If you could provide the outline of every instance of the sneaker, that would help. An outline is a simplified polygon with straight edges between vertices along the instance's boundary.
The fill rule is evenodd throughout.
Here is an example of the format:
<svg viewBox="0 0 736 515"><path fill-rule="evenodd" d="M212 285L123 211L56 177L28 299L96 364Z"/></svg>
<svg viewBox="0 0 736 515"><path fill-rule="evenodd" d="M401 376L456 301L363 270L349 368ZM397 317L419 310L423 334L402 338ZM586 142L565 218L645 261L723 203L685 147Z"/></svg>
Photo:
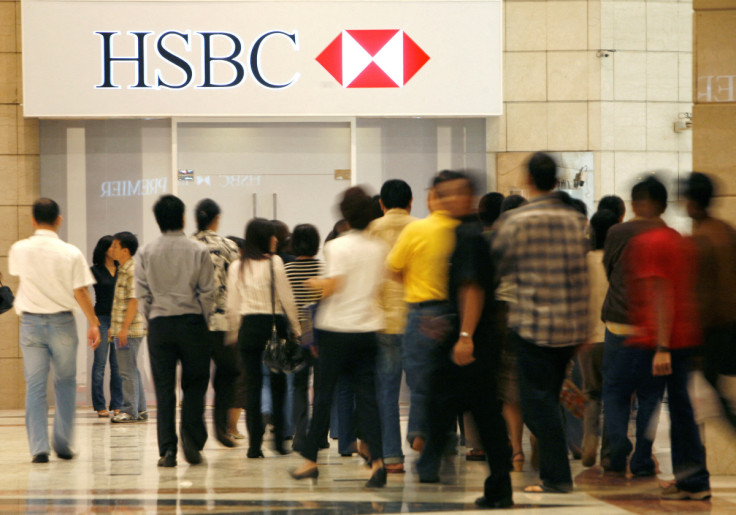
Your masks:
<svg viewBox="0 0 736 515"><path fill-rule="evenodd" d="M690 492L679 488L675 485L671 485L661 491L660 496L663 500L693 500L702 501L710 499L711 495L711 490L705 490L697 492Z"/></svg>
<svg viewBox="0 0 736 515"><path fill-rule="evenodd" d="M48 463L49 461L49 454L47 453L41 453L34 455L32 459L32 463Z"/></svg>
<svg viewBox="0 0 736 515"><path fill-rule="evenodd" d="M145 421L149 419L148 411L146 410L145 410L138 413L138 420Z"/></svg>
<svg viewBox="0 0 736 515"><path fill-rule="evenodd" d="M110 419L112 423L131 423L136 422L140 419L134 417L129 414L125 412L122 412L114 416Z"/></svg>

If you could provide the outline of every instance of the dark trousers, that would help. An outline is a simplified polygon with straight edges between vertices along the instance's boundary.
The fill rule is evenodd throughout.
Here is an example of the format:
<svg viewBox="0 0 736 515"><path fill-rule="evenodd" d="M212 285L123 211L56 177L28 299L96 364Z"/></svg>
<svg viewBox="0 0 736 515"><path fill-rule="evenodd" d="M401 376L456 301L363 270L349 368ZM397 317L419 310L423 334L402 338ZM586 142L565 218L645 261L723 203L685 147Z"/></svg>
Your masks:
<svg viewBox="0 0 736 515"><path fill-rule="evenodd" d="M304 368L294 374L294 394L292 415L295 432L292 446L294 450L298 451L302 449L305 443L309 426L309 381L310 371L314 368L316 376L316 368L317 360L312 356L311 352L305 352L307 364Z"/></svg>
<svg viewBox="0 0 736 515"><path fill-rule="evenodd" d="M211 338L211 356L215 366L215 372L213 380L213 385L215 393L214 420L213 420L216 433L219 437L225 437L227 430L228 410L234 406L234 393L235 383L240 373L238 350L235 345L225 345L225 333L220 331L214 331L209 333Z"/></svg>
<svg viewBox="0 0 736 515"><path fill-rule="evenodd" d="M540 479L545 486L562 490L570 490L572 486L572 478L567 454L566 437L559 402L561 387L566 374L566 368L575 351L575 346L557 347L543 347L524 339L512 331L510 337L517 352L517 360L522 413L525 424L537 438L539 448L540 468Z"/></svg>
<svg viewBox="0 0 736 515"><path fill-rule="evenodd" d="M700 433L696 424L688 390L688 375L692 352L688 349L671 350L671 359L672 373L664 378L667 388L670 418L670 433L673 470L678 488L692 492L699 492L709 489L709 474L706 468L706 461L705 450L700 437Z"/></svg>
<svg viewBox="0 0 736 515"><path fill-rule="evenodd" d="M736 410L732 407L727 395L722 392L718 382L721 375L732 376L736 375L736 338L736 327L733 323L725 325L709 327L704 330L704 348L703 373L705 378L717 392L726 420L736 429Z"/></svg>
<svg viewBox="0 0 736 515"><path fill-rule="evenodd" d="M200 315L181 315L168 317L157 317L150 320L148 331L148 347L157 400L157 428L159 452L162 457L167 451L176 452L178 442L175 428L176 416L176 369L177 361L181 363L182 368L181 385L183 392L180 432L182 438L186 439L199 449L203 448L207 438L207 433L203 417L205 396L209 380L210 349L208 329L204 317Z"/></svg>
<svg viewBox="0 0 736 515"><path fill-rule="evenodd" d="M622 471L626 470L626 461L633 448L628 436L632 394L636 394L638 405L636 420L636 443L629 463L632 474L649 474L655 472L655 465L651 455L665 384L665 378L652 376L652 365L654 350L632 347L625 344L625 336L615 335L607 330L605 337L605 346L603 362L603 395L605 422L608 432L610 451L611 470Z"/></svg>
<svg viewBox="0 0 736 515"><path fill-rule="evenodd" d="M241 353L245 377L246 395L246 423L249 439L249 449L255 451L261 449L264 430L261 412L261 391L263 383L262 358L266 343L270 339L272 332L273 316L257 314L243 316L238 337L238 343ZM286 386L285 373L270 372L270 385L273 403L274 447L280 449L283 443L284 405ZM283 316L277 314L276 319L277 331L281 337L286 337L286 322Z"/></svg>
<svg viewBox="0 0 736 515"><path fill-rule="evenodd" d="M432 478L437 476L441 463L441 459L450 435L454 431L458 412L470 411L473 416L490 471L484 485L484 495L490 502L510 497L512 493L511 482L509 473L511 454L505 421L502 414L502 404L498 394L496 372L491 365L491 360L479 358L468 366L459 367L443 356L441 367L433 374L428 438L417 464L420 477Z"/></svg>
<svg viewBox="0 0 736 515"><path fill-rule="evenodd" d="M319 363L315 380L315 399L312 419L306 443L301 453L307 460L316 461L320 442L326 437L330 422L330 413L335 387L339 376L343 374L349 378L356 395L356 412L358 431L369 445L371 456L375 459L382 458L382 447L379 412L376 397L375 377L376 333L342 333L327 331L318 331L319 347Z"/></svg>

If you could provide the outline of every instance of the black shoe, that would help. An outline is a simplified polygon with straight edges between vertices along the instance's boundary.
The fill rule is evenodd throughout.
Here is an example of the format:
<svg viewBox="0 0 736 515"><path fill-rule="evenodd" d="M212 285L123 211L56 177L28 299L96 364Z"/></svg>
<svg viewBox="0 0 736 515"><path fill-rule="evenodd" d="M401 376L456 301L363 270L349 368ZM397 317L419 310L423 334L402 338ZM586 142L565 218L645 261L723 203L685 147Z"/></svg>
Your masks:
<svg viewBox="0 0 736 515"><path fill-rule="evenodd" d="M439 483L441 478L437 475L429 476L424 476L420 475L419 478L419 482L422 483Z"/></svg>
<svg viewBox="0 0 736 515"><path fill-rule="evenodd" d="M32 463L48 463L49 461L49 454L47 453L41 453L34 455L32 459Z"/></svg>
<svg viewBox="0 0 736 515"><path fill-rule="evenodd" d="M193 465L200 464L202 461L202 457L200 452L192 442L182 433L181 439L182 447L184 452L185 458L187 462Z"/></svg>
<svg viewBox="0 0 736 515"><path fill-rule="evenodd" d="M326 449L330 448L330 443L327 441L323 441L318 445L319 449Z"/></svg>
<svg viewBox="0 0 736 515"><path fill-rule="evenodd" d="M319 469L316 467L305 472L299 473L296 472L296 469L289 469L289 473L293 479L300 480L309 478L312 479L317 479L319 476Z"/></svg>
<svg viewBox="0 0 736 515"><path fill-rule="evenodd" d="M175 467L177 464L176 452L172 450L168 450L170 451L166 451L164 455L159 458L158 463L158 467Z"/></svg>
<svg viewBox="0 0 736 515"><path fill-rule="evenodd" d="M366 482L365 487L368 488L376 488L385 487L387 480L387 472L385 467L381 467L374 472L370 479Z"/></svg>
<svg viewBox="0 0 736 515"><path fill-rule="evenodd" d="M655 469L643 469L645 470L635 471L637 472L632 471L632 476L635 478L647 478L656 476L656 472Z"/></svg>
<svg viewBox="0 0 736 515"><path fill-rule="evenodd" d="M484 496L476 499L475 503L479 508L488 509L499 509L508 508L514 505L513 500L511 496L500 498L502 499L491 500Z"/></svg>
<svg viewBox="0 0 736 515"><path fill-rule="evenodd" d="M287 455L293 452L289 449L284 448L283 445L275 445L274 447L274 451L280 455Z"/></svg>
<svg viewBox="0 0 736 515"><path fill-rule="evenodd" d="M75 455L73 452L59 453L57 451L56 455L57 453L58 458L65 460L69 460L73 459Z"/></svg>
<svg viewBox="0 0 736 515"><path fill-rule="evenodd" d="M235 441L229 437L224 432L216 431L216 437L218 441L224 446L229 448L238 447Z"/></svg>
<svg viewBox="0 0 736 515"><path fill-rule="evenodd" d="M255 459L260 458L264 458L264 454L262 453L261 449L249 449L247 452L247 458Z"/></svg>

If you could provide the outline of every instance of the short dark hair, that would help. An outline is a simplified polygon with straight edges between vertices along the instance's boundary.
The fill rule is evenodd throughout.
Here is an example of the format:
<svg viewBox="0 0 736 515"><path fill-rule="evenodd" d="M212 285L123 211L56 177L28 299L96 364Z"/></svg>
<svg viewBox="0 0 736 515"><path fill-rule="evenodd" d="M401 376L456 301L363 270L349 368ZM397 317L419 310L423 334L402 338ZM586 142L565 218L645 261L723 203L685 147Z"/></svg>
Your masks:
<svg viewBox="0 0 736 515"><path fill-rule="evenodd" d="M533 182L537 189L545 192L553 190L557 184L557 164L551 156L543 152L537 152L531 156L527 165L529 173Z"/></svg>
<svg viewBox="0 0 736 515"><path fill-rule="evenodd" d="M380 198L386 210L395 208L406 209L409 207L413 197L411 188L408 183L400 179L392 179L387 181L382 185L380 193Z"/></svg>
<svg viewBox="0 0 736 515"><path fill-rule="evenodd" d="M275 228L272 222L266 219L260 218L252 218L246 226L243 245L241 249L241 254L244 264L247 259L253 259L257 260L264 259L271 251L271 239L275 234Z"/></svg>
<svg viewBox="0 0 736 515"><path fill-rule="evenodd" d="M489 192L480 199L478 207L478 216L480 220L485 226L491 226L500 215L501 211L501 206L504 199L503 194L496 192Z"/></svg>
<svg viewBox="0 0 736 515"><path fill-rule="evenodd" d="M214 200L206 198L199 202L195 208L195 217L198 231L203 231L207 229L213 221L221 212L219 205Z"/></svg>
<svg viewBox="0 0 736 515"><path fill-rule="evenodd" d="M32 209L32 215L34 220L39 224L52 225L56 222L60 214L60 210L58 205L54 200L47 198L40 198L34 202Z"/></svg>
<svg viewBox="0 0 736 515"><path fill-rule="evenodd" d="M374 195L371 199L371 221L383 217L384 214L380 202L380 195Z"/></svg>
<svg viewBox="0 0 736 515"><path fill-rule="evenodd" d="M158 199L153 208L156 221L162 233L163 232L174 231L183 229L185 206L182 200L175 196L170 194L165 194Z"/></svg>
<svg viewBox="0 0 736 515"><path fill-rule="evenodd" d="M276 219L270 221L274 226L274 233L278 241L276 254L284 254L290 252L291 244L291 235L289 231L289 228L286 223L280 220L274 220Z"/></svg>
<svg viewBox="0 0 736 515"><path fill-rule="evenodd" d="M702 209L706 209L709 207L714 194L714 186L712 180L705 174L698 172L692 172L689 178L684 183L684 196L689 200L695 203Z"/></svg>
<svg viewBox="0 0 736 515"><path fill-rule="evenodd" d="M443 170L436 175L435 175L432 181L432 187L435 187L442 183L457 180L465 180L467 183L469 189L473 192L475 188L474 181L470 177L470 176L463 172L454 170Z"/></svg>
<svg viewBox="0 0 736 515"><path fill-rule="evenodd" d="M136 236L130 232L126 231L116 233L113 237L113 239L118 241L122 249L128 249L131 256L135 255L139 246L138 240Z"/></svg>
<svg viewBox="0 0 736 515"><path fill-rule="evenodd" d="M647 200L653 203L658 208L659 214L663 213L666 208L668 195L665 186L655 176L651 176L646 179L636 184L632 189L632 201L643 201Z"/></svg>
<svg viewBox="0 0 736 515"><path fill-rule="evenodd" d="M92 261L93 265L99 266L103 266L105 264L106 254L112 244L113 240L114 239L112 235L105 235L99 239L97 243L93 252Z"/></svg>
<svg viewBox="0 0 736 515"><path fill-rule="evenodd" d="M608 230L619 221L619 216L614 212L607 209L600 209L590 218L591 238L594 250L599 250L604 248Z"/></svg>
<svg viewBox="0 0 736 515"><path fill-rule="evenodd" d="M614 213L619 219L624 216L625 212L625 204L622 198L616 195L606 195L600 199L598 204L597 211L600 211L605 209L610 211Z"/></svg>
<svg viewBox="0 0 736 515"><path fill-rule="evenodd" d="M359 186L353 186L344 192L339 206L342 214L349 224L352 229L362 230L366 228L371 220L371 209L372 199L367 194L363 188Z"/></svg>
<svg viewBox="0 0 736 515"><path fill-rule="evenodd" d="M527 201L522 195L514 194L510 195L504 199L501 205L501 213L514 209L518 208L519 206L524 205Z"/></svg>
<svg viewBox="0 0 736 515"><path fill-rule="evenodd" d="M311 257L317 254L319 250L320 240L320 236L316 226L309 224L300 224L295 227L291 238L292 250L295 256L307 256Z"/></svg>

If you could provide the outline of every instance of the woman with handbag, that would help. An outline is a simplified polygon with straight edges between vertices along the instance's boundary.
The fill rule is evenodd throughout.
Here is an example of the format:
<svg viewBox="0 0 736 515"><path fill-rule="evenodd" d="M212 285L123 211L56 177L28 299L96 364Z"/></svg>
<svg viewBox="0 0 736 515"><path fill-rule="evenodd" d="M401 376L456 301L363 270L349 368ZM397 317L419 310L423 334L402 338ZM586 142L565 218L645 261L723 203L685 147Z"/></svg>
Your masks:
<svg viewBox="0 0 736 515"><path fill-rule="evenodd" d="M230 317L240 317L238 344L243 360L246 388L246 423L249 439L248 458L262 458L263 454L261 450L264 428L261 417L262 357L267 344L274 336L274 331L282 338L286 338L288 324L297 336L301 334L294 298L280 257L272 255L277 243L272 222L255 217L246 227L244 244L240 252L241 257L230 266L228 272L228 313ZM283 448L283 407L286 381L284 373L271 371L270 384L274 407L274 450L281 455L290 452Z"/></svg>
<svg viewBox="0 0 736 515"><path fill-rule="evenodd" d="M383 314L377 302L378 293L385 274L384 261L389 249L383 242L366 235L363 231L371 220L371 199L360 186L346 189L339 206L351 229L344 235L325 245L326 274L324 278L306 280L307 287L323 290L323 299L317 312L315 323L317 331L319 361L315 381L316 395L311 423L306 441L300 452L306 460L299 468L289 471L294 479L317 478L319 474L316 461L320 442L327 433L334 390L339 376L343 374L349 378L356 395L356 412L359 435L369 444L372 474L365 487L383 487L386 483L386 470L383 465L381 433L375 383L375 358L377 350L377 332L384 328Z"/></svg>

